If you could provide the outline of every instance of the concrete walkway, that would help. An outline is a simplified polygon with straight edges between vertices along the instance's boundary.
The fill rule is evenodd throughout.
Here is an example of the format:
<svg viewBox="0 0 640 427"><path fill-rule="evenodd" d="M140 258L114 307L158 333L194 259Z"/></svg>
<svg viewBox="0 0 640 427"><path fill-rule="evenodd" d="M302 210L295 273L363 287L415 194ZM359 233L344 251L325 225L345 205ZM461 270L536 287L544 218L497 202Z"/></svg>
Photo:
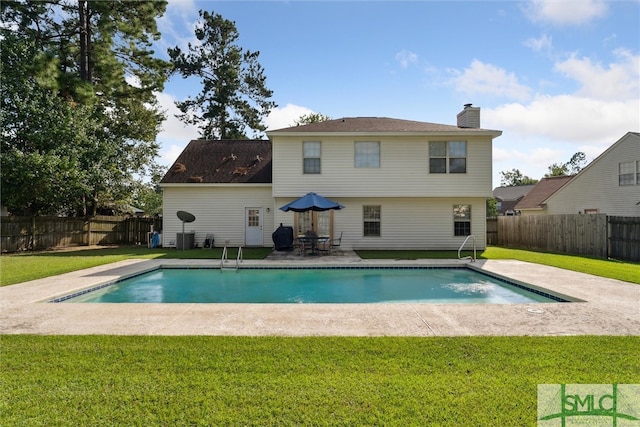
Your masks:
<svg viewBox="0 0 640 427"><path fill-rule="evenodd" d="M471 264L476 268L572 297L584 302L500 305L426 304L124 304L47 303L52 298L164 265L179 266L219 266L219 260L128 260L108 265L0 288L0 334L71 334L165 335L324 336L447 336L494 335L640 335L640 285L534 264L507 260L486 260ZM261 261L244 261L244 266L315 266L319 265L402 266L467 265L469 261L451 260L418 260L414 261L362 260L350 252L327 257L292 258L291 254L278 254Z"/></svg>

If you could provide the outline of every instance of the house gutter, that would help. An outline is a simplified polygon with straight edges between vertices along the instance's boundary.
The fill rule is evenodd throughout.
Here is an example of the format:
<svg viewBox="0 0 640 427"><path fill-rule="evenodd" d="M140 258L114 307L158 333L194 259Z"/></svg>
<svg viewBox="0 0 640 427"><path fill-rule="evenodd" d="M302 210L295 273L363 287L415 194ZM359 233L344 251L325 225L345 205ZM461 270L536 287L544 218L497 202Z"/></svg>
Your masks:
<svg viewBox="0 0 640 427"><path fill-rule="evenodd" d="M238 187L242 188L251 187L272 187L272 183L161 183L158 185L162 188L166 187L167 188L186 187L190 188L201 187L223 187L227 188L232 187Z"/></svg>

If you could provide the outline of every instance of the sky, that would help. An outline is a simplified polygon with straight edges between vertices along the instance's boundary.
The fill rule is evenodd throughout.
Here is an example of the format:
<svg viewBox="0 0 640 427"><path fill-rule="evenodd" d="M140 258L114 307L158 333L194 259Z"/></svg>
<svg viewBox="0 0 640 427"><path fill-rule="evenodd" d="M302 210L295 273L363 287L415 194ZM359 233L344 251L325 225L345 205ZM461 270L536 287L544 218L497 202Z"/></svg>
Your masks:
<svg viewBox="0 0 640 427"><path fill-rule="evenodd" d="M246 50L257 51L277 108L264 120L268 130L291 126L302 114L320 113L333 118L375 116L456 125L456 116L467 102L481 108L481 127L504 132L493 143L493 186L501 185L501 172L516 169L530 178L541 179L553 163L566 163L576 151L584 152L589 163L629 131L640 132L640 0L618 1L582 0L472 1L242 1L169 0L167 11L158 24L163 37L155 47L157 55L168 60L167 48L177 46L185 50L189 42L195 42L194 29L201 8L235 22L239 35L238 45ZM179 122L174 102L199 94L201 82L174 75L157 96L167 118L158 137L162 164L170 166L190 140L198 137L197 129Z"/></svg>

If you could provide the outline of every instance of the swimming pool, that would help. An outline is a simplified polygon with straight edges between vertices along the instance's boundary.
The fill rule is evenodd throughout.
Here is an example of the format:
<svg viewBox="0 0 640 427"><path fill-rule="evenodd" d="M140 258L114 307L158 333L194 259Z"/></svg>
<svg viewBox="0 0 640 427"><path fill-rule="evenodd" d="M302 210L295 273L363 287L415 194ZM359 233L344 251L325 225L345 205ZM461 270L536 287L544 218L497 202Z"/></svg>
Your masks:
<svg viewBox="0 0 640 427"><path fill-rule="evenodd" d="M551 302L565 302L566 300L543 291L498 278L467 268L333 268L244 268L237 271L226 271L208 268L194 269L161 268L122 280L101 285L55 299L50 302L121 303L426 303L503 304Z"/></svg>

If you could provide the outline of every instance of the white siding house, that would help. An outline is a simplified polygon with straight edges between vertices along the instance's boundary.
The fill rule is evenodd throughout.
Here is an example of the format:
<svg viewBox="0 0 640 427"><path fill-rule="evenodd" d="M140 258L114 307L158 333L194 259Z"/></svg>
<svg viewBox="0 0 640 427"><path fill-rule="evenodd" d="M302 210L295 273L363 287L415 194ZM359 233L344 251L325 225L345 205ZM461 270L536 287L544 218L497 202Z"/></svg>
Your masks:
<svg viewBox="0 0 640 427"><path fill-rule="evenodd" d="M551 214L601 213L610 215L625 216L640 216L640 133L629 132L588 165L571 180L545 200L545 212Z"/></svg>
<svg viewBox="0 0 640 427"><path fill-rule="evenodd" d="M164 191L164 223L163 238L165 246L183 227L176 215L177 210L190 211L197 219L185 228L196 232L196 242L202 242L206 233L213 233L216 247L229 240L231 245L274 246L270 235L280 223L293 226L297 234L310 229L333 238L343 235L342 249L457 249L469 233L475 236L478 249L486 246L486 199L492 196L492 142L502 131L480 129L480 108L465 105L456 126L386 118L346 118L268 131L269 141L192 141L160 183ZM344 205L344 209L322 213L285 213L278 208L309 192L315 192ZM259 210L263 242L248 238L249 209ZM246 164L253 164L244 176L233 173L244 171ZM262 162L254 161L256 151ZM229 162L231 154L237 158Z"/></svg>

